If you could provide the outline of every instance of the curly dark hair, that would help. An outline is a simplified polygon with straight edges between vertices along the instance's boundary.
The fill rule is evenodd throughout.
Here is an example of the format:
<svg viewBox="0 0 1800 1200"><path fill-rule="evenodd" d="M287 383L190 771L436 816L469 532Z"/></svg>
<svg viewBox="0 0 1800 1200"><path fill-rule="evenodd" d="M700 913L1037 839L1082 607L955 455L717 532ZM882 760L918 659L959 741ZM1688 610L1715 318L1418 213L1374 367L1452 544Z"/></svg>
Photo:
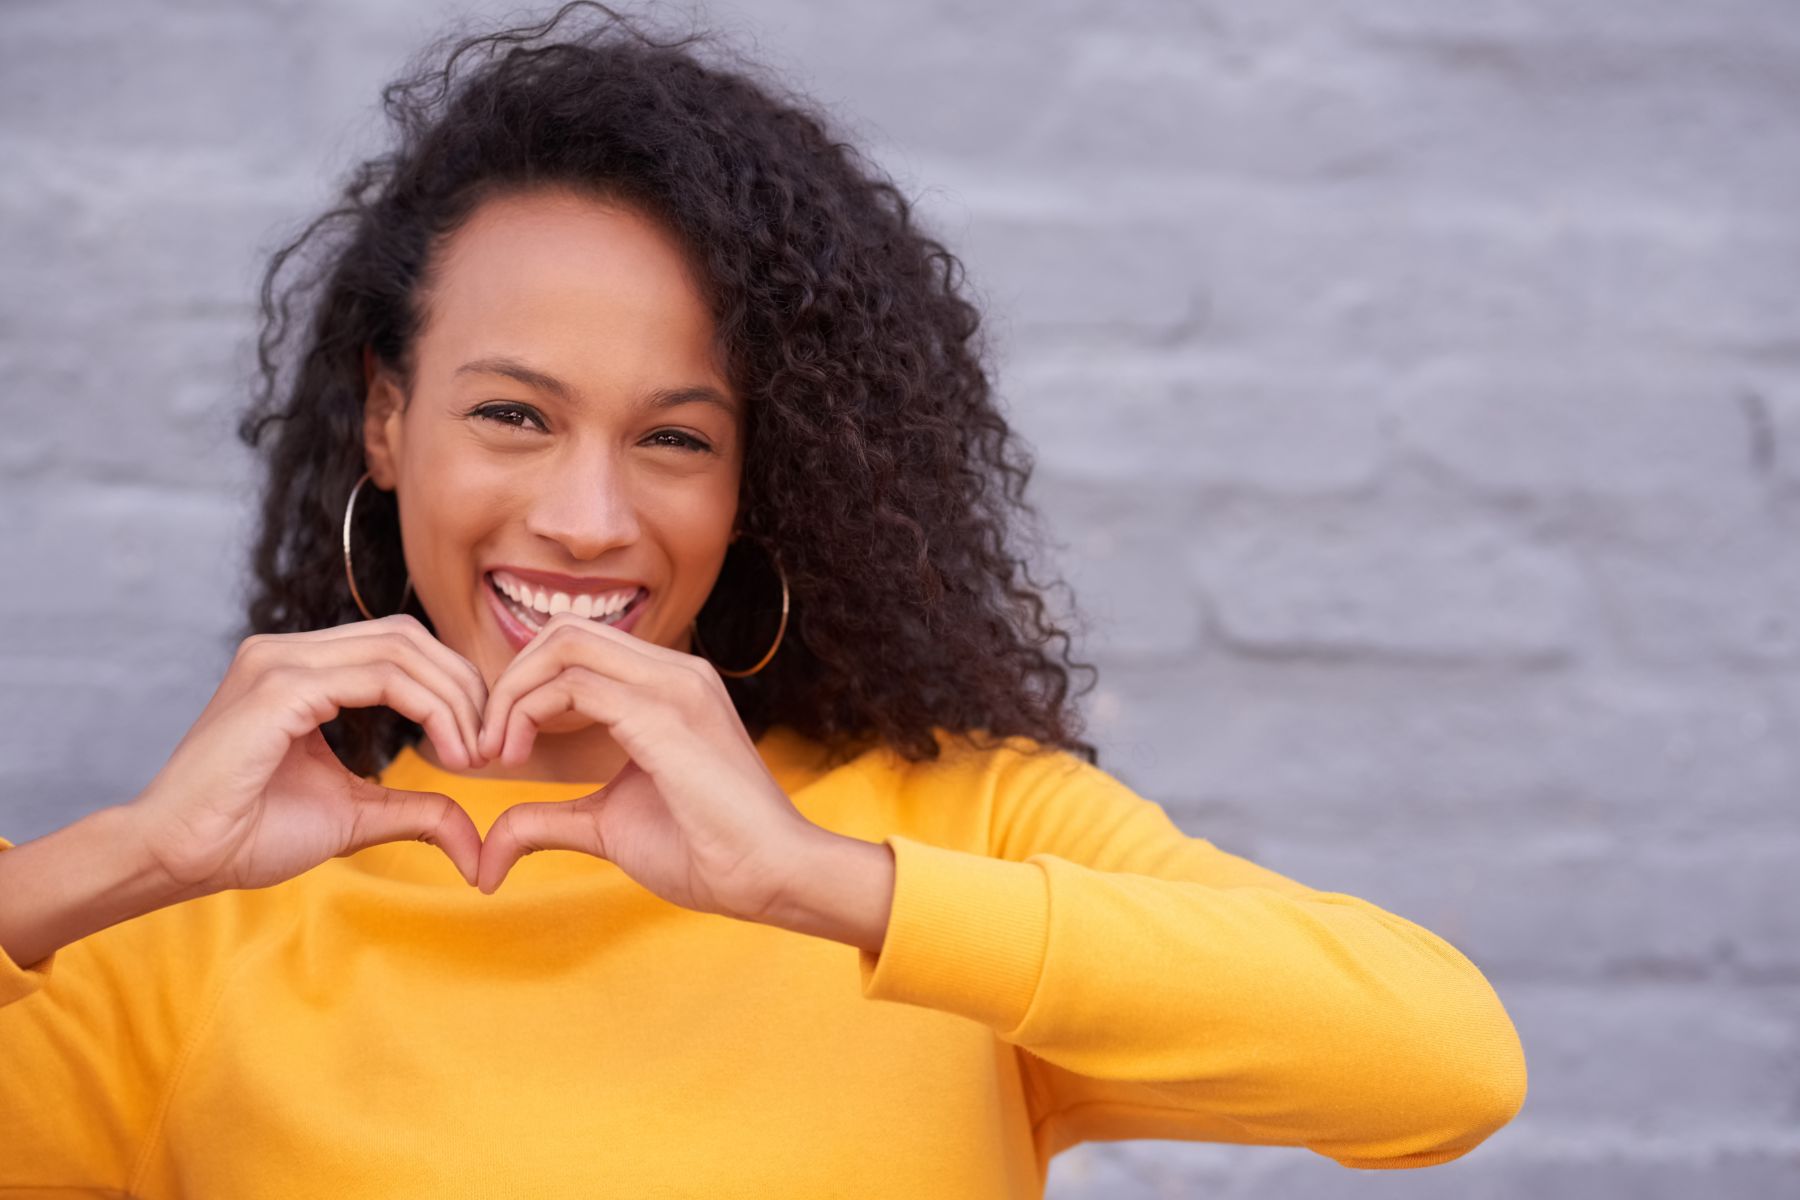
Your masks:
<svg viewBox="0 0 1800 1200"><path fill-rule="evenodd" d="M354 168L333 206L274 253L262 279L258 387L237 434L266 459L247 625L241 634L314 630L361 619L344 577L341 531L345 501L364 468L364 347L410 388L429 256L487 197L546 184L637 207L667 227L697 266L731 378L750 413L739 506L743 529L698 620L706 652L733 667L754 663L774 637L765 613L779 588L756 544L777 553L791 586L792 616L778 653L760 673L725 681L752 738L781 723L843 755L882 741L910 761L937 759L946 732L971 742L1018 737L1098 763L1073 700L1094 686L1095 667L1070 659L1071 637L1052 621L1016 539L1043 540L1023 491L1034 465L993 403L978 309L961 295L963 264L914 220L911 203L803 100L727 50L732 66L704 62L694 50L719 48L707 31L661 41L609 6L577 0L536 25L438 40L381 94L396 146ZM403 595L404 569L394 495L364 488L354 530L358 586L373 611L390 611ZM348 769L370 776L423 731L391 708L344 709L322 731ZM305 338L293 345L294 312L309 312ZM1089 672L1088 688L1071 696L1070 670ZM415 596L404 610L431 626Z"/></svg>

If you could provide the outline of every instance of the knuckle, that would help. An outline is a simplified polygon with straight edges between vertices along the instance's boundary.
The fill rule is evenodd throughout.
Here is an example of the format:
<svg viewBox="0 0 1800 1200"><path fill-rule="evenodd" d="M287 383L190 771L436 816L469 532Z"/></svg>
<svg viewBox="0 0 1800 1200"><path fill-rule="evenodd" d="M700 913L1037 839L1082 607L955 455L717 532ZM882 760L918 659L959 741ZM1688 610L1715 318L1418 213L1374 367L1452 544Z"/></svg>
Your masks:
<svg viewBox="0 0 1800 1200"><path fill-rule="evenodd" d="M275 645L272 635L257 633L244 638L239 644L234 654L234 661L253 669L265 663Z"/></svg>
<svg viewBox="0 0 1800 1200"><path fill-rule="evenodd" d="M279 695L292 691L297 681L299 673L297 669L286 665L277 665L261 669L250 689L262 695Z"/></svg>
<svg viewBox="0 0 1800 1200"><path fill-rule="evenodd" d="M388 657L392 658L411 653L413 649L413 642L404 634L396 631L381 634L377 636L378 645Z"/></svg>
<svg viewBox="0 0 1800 1200"><path fill-rule="evenodd" d="M684 699L691 704L697 704L709 700L713 693L717 675L708 667L704 669L694 668L684 669L679 677L679 688Z"/></svg>

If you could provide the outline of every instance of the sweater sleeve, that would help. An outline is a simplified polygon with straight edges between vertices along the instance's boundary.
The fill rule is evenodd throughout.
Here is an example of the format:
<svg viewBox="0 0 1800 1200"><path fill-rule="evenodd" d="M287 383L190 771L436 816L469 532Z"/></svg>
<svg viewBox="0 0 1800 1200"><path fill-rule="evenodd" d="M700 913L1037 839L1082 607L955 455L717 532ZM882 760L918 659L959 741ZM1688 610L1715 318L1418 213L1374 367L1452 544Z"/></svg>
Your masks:
<svg viewBox="0 0 1800 1200"><path fill-rule="evenodd" d="M955 1012L986 1025L1019 1053L1035 1136L1046 1158L1077 1142L1149 1138L1298 1146L1355 1168L1409 1168L1443 1163L1466 1154L1512 1118L1523 1104L1527 1080L1522 1044L1496 993L1474 964L1440 936L1354 895L1318 891L1181 831L1161 808L1093 765L1064 752L995 754L981 789L990 806L988 854L896 834L885 838L896 859L895 895L880 953L859 950L863 996Z"/></svg>
<svg viewBox="0 0 1800 1200"><path fill-rule="evenodd" d="M189 901L101 929L31 964L18 964L0 949L0 1194L31 1193L131 1195L138 1158L145 1150L186 1035L214 975L202 930L217 925L191 907L205 901ZM0 838L0 853L14 845Z"/></svg>

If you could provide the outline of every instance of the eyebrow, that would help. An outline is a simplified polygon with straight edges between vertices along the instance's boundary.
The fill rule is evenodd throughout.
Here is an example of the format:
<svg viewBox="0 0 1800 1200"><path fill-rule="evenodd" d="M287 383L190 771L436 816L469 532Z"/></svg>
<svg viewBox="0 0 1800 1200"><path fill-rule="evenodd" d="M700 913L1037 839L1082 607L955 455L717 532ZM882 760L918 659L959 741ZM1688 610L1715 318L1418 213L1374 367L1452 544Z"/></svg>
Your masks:
<svg viewBox="0 0 1800 1200"><path fill-rule="evenodd" d="M516 359L504 356L494 356L468 362L456 369L455 375L485 373L501 375L570 402L574 402L574 389L556 377L531 367ZM656 410L667 409L689 403L704 403L717 406L735 418L738 412L737 404L716 389L703 384L655 389L641 398L640 403L645 407Z"/></svg>

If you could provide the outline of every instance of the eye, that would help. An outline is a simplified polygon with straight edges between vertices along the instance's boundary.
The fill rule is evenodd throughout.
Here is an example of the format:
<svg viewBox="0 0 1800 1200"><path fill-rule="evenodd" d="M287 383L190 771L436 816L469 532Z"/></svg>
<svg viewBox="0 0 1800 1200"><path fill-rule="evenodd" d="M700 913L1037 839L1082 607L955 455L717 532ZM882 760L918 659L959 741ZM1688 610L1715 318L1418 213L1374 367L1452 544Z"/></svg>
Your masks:
<svg viewBox="0 0 1800 1200"><path fill-rule="evenodd" d="M478 406L468 414L515 430L524 431L532 427L523 422L532 421L538 430L547 432L547 427L535 410L517 403L501 403ZM687 450L693 453L705 453L713 451L709 443L680 430L666 429L652 434L650 438L668 438L674 441L661 441L660 445Z"/></svg>
<svg viewBox="0 0 1800 1200"><path fill-rule="evenodd" d="M675 443L664 442L659 444L684 448L692 452L710 452L712 448L709 444L682 431L670 429L664 429L649 436L653 438L668 437L679 440Z"/></svg>
<svg viewBox="0 0 1800 1200"><path fill-rule="evenodd" d="M482 406L472 410L472 415L518 430L524 430L529 427L520 422L515 422L512 417L527 418L536 422L539 429L545 428L541 420L533 410L521 405L508 403Z"/></svg>

